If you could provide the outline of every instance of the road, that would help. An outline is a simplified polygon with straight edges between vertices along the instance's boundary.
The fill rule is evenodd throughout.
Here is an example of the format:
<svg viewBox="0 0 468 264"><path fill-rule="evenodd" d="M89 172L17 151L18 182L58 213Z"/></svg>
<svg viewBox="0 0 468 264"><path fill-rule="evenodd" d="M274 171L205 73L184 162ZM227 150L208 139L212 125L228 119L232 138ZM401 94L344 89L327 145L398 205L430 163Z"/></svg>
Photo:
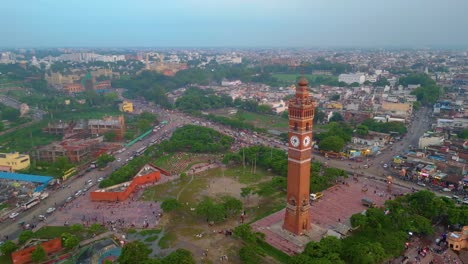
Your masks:
<svg viewBox="0 0 468 264"><path fill-rule="evenodd" d="M135 108L150 112L157 113L160 119L169 121L166 126L130 147L124 152L115 154L116 161L110 164L108 168L103 171L93 170L85 174L81 177L76 177L64 183L65 188L52 191L47 199L42 201L39 205L21 213L14 222L10 219L0 224L0 239L7 235L10 239L18 236L21 231L20 227L17 223L21 222L30 223L38 221L32 217L39 215L46 215L45 211L50 207L58 207L64 204L67 198L74 195L78 190L83 189L87 181L91 179L96 183L99 177L106 177L113 171L124 165L126 160L132 156L134 152L141 147L150 145L151 141L163 138L168 138L176 128L188 124L199 124L208 126L218 131L229 135L235 138L234 150L247 146L259 144L277 148L287 150L286 144L275 138L246 131L240 132L232 129L226 126L212 123L197 117L189 116L181 112L165 110L157 106L138 103L134 103ZM414 122L410 125L409 132L405 138L400 142L393 145L392 149L383 150L379 156L369 160L369 162L374 164L368 169L363 169L357 172L368 177L374 176L381 177L389 174L381 165L381 163L388 163L393 156L408 148L410 144L415 146L419 137L424 133L430 123L428 117L430 110L425 107L415 114ZM322 162L326 163L330 166L343 169L351 173L355 171L349 165L350 161L332 160L328 160L317 153L313 153L313 158ZM92 190L97 189L97 184L90 189ZM357 167L358 163L351 164ZM409 184L407 181L400 184ZM394 182L398 182L397 178Z"/></svg>

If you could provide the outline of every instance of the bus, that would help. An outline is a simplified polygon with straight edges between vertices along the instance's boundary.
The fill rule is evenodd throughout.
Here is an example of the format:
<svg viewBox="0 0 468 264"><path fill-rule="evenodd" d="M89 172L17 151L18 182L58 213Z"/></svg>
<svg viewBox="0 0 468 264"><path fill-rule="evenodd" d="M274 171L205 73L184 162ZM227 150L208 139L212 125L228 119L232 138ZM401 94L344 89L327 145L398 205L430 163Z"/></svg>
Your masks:
<svg viewBox="0 0 468 264"><path fill-rule="evenodd" d="M145 152L146 148L146 146L139 148L136 152L136 156L140 156L141 155Z"/></svg>
<svg viewBox="0 0 468 264"><path fill-rule="evenodd" d="M37 198L34 198L26 203L22 205L22 209L25 210L27 210L40 203L40 201L39 197L35 197Z"/></svg>

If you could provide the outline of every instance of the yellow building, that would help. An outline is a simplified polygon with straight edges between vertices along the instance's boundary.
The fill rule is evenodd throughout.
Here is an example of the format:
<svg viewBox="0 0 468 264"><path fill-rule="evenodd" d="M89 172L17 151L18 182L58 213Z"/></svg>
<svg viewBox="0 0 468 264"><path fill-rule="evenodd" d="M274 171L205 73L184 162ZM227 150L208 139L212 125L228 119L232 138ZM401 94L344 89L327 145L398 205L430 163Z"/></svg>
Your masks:
<svg viewBox="0 0 468 264"><path fill-rule="evenodd" d="M464 226L461 232L453 232L449 233L447 237L447 241L449 245L449 248L455 251L459 251L464 249L468 249L468 226Z"/></svg>
<svg viewBox="0 0 468 264"><path fill-rule="evenodd" d="M121 104L120 111L130 113L134 112L133 111L133 103L128 101L125 101Z"/></svg>
<svg viewBox="0 0 468 264"><path fill-rule="evenodd" d="M337 102L332 102L334 103L328 103L326 106L327 109L341 109L339 110L343 109L343 108L342 104Z"/></svg>
<svg viewBox="0 0 468 264"><path fill-rule="evenodd" d="M0 170L3 171L8 171L12 172L24 169L27 169L30 165L30 159L29 155L21 154L17 152L13 153L0 153Z"/></svg>

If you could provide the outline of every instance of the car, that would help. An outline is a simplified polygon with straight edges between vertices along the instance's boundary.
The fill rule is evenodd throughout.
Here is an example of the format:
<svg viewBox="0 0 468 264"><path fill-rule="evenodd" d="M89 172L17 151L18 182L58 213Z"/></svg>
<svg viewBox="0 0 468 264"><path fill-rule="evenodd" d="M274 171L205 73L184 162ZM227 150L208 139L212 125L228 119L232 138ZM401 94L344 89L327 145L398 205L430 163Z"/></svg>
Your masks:
<svg viewBox="0 0 468 264"><path fill-rule="evenodd" d="M73 199L73 197L72 196L68 197L65 201L67 202L71 202Z"/></svg>
<svg viewBox="0 0 468 264"><path fill-rule="evenodd" d="M88 187L86 187L82 189L84 191L82 192L87 192L89 190Z"/></svg>
<svg viewBox="0 0 468 264"><path fill-rule="evenodd" d="M12 219L16 218L19 214L18 212L14 212L10 214L9 217L11 219Z"/></svg>
<svg viewBox="0 0 468 264"><path fill-rule="evenodd" d="M93 180L88 180L86 183L86 184L91 185L93 185Z"/></svg>
<svg viewBox="0 0 468 264"><path fill-rule="evenodd" d="M388 164L385 163L383 166L384 168L388 168Z"/></svg>
<svg viewBox="0 0 468 264"><path fill-rule="evenodd" d="M417 182L417 185L425 187L426 186L425 183L421 182Z"/></svg>
<svg viewBox="0 0 468 264"><path fill-rule="evenodd" d="M51 207L47 209L46 212L46 213L50 214L54 212L56 209L57 208Z"/></svg>
<svg viewBox="0 0 468 264"><path fill-rule="evenodd" d="M119 158L118 157L117 162L121 162L121 158Z"/></svg>
<svg viewBox="0 0 468 264"><path fill-rule="evenodd" d="M42 215L38 215L38 219L41 221L44 221L48 218L46 216Z"/></svg>
<svg viewBox="0 0 468 264"><path fill-rule="evenodd" d="M75 194L75 197L78 197L83 193L82 190L78 190Z"/></svg>
<svg viewBox="0 0 468 264"><path fill-rule="evenodd" d="M443 188L442 191L446 192L450 192L452 191L448 188ZM450 198L450 197L449 196L449 198Z"/></svg>
<svg viewBox="0 0 468 264"><path fill-rule="evenodd" d="M99 177L97 180L97 182L100 182L105 179L103 177Z"/></svg>

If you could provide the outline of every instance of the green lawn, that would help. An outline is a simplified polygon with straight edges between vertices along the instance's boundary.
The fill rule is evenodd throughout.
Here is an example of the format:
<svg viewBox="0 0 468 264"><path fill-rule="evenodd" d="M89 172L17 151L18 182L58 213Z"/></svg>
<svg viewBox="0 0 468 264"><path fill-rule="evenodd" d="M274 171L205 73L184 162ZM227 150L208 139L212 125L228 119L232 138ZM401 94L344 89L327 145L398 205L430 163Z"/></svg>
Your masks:
<svg viewBox="0 0 468 264"><path fill-rule="evenodd" d="M59 111L54 111L53 117L55 121L61 120L92 119L100 119L105 116L116 116L121 114L123 113L119 112L116 108L92 108L90 109L73 111L69 110L61 112Z"/></svg>
<svg viewBox="0 0 468 264"><path fill-rule="evenodd" d="M173 246L174 244L177 239L177 235L175 233L171 232L166 232L163 237L159 240L158 244L161 249L166 249Z"/></svg>
<svg viewBox="0 0 468 264"><path fill-rule="evenodd" d="M282 118L278 115L260 114L246 111L242 111L242 116L245 120L245 122L249 123L255 126L256 127L268 129L287 129L288 127L288 120L284 118Z"/></svg>
<svg viewBox="0 0 468 264"><path fill-rule="evenodd" d="M245 184L249 184L256 183L268 177L275 176L272 173L257 167L255 175L252 171L250 166L246 166L245 169L241 166L237 166L235 167L227 167L224 171L224 176L228 177L232 177L239 181L240 183ZM222 176L223 172L221 168L217 168L211 170L207 172L209 176L213 177L214 176Z"/></svg>
<svg viewBox="0 0 468 264"><path fill-rule="evenodd" d="M16 131L0 136L0 146L2 146L2 152L11 152L15 151L22 152L26 152L30 150L34 147L48 144L55 140L60 140L61 137L47 134L42 132L42 127L47 126L47 121L42 121L26 127L18 129Z"/></svg>
<svg viewBox="0 0 468 264"><path fill-rule="evenodd" d="M12 262L10 256L6 255L2 255L1 257L0 255L0 263L5 264L12 264Z"/></svg>

